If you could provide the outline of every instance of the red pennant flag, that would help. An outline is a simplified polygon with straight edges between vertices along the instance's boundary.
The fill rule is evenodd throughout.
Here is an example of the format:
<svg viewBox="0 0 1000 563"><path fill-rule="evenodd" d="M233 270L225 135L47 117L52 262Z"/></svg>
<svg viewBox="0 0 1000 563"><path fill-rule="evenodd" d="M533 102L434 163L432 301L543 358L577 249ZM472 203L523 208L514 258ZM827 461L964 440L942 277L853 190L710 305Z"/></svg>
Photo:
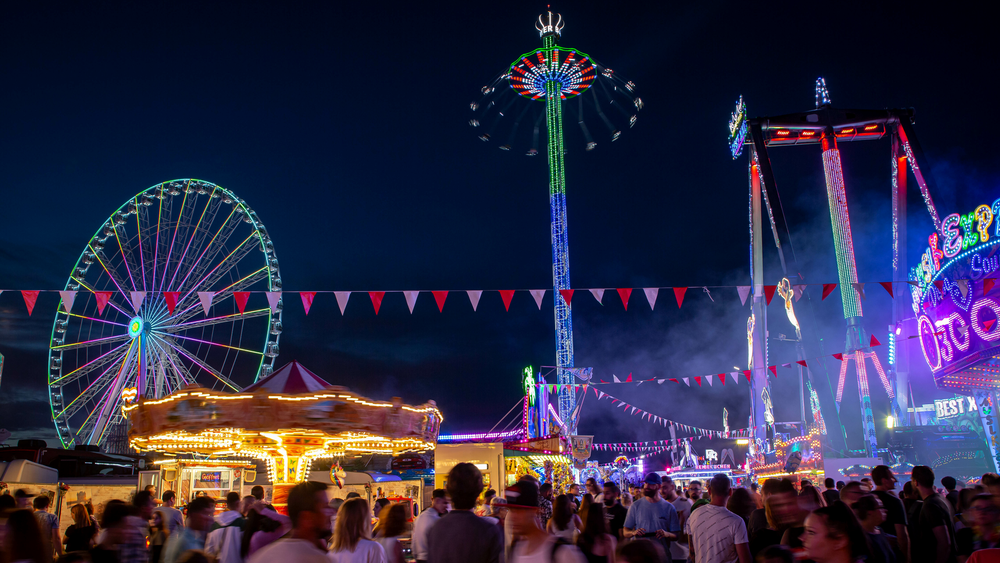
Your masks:
<svg viewBox="0 0 1000 563"><path fill-rule="evenodd" d="M628 302L632 289L630 288L618 288L617 291L622 299L625 310L627 311Z"/></svg>
<svg viewBox="0 0 1000 563"><path fill-rule="evenodd" d="M777 366L775 365L771 365L773 366L769 366L768 368L776 378L777 376Z"/></svg>
<svg viewBox="0 0 1000 563"><path fill-rule="evenodd" d="M799 360L795 362L795 363L802 366L803 367L807 367L806 361L804 360Z"/></svg>
<svg viewBox="0 0 1000 563"><path fill-rule="evenodd" d="M558 291L562 296L567 306L571 305L572 298L575 290L571 289L562 289Z"/></svg>
<svg viewBox="0 0 1000 563"><path fill-rule="evenodd" d="M892 283L893 282L879 282L882 287L888 292L891 298L894 298Z"/></svg>
<svg viewBox="0 0 1000 563"><path fill-rule="evenodd" d="M509 306L513 297L515 290L498 290L501 296L506 310L509 311Z"/></svg>
<svg viewBox="0 0 1000 563"><path fill-rule="evenodd" d="M843 361L843 354L841 353L832 354L832 356L836 359L840 361Z"/></svg>
<svg viewBox="0 0 1000 563"><path fill-rule="evenodd" d="M751 374L750 370L743 370L743 372L742 372L745 376L748 382L752 381L751 380Z"/></svg>
<svg viewBox="0 0 1000 563"><path fill-rule="evenodd" d="M674 378L670 378L667 380L677 383L679 383L678 379Z"/></svg>
<svg viewBox="0 0 1000 563"><path fill-rule="evenodd" d="M837 284L823 284L823 290L822 294L821 301L828 297L829 294L835 289Z"/></svg>
<svg viewBox="0 0 1000 563"><path fill-rule="evenodd" d="M36 303L39 294L39 290L22 290L21 292L30 316Z"/></svg>
<svg viewBox="0 0 1000 563"><path fill-rule="evenodd" d="M686 287L674 287L673 289L678 306L680 309L684 298L685 294L688 288Z"/></svg>
<svg viewBox="0 0 1000 563"><path fill-rule="evenodd" d="M880 346L881 344L876 338L873 333L870 339L870 347Z"/></svg>
<svg viewBox="0 0 1000 563"><path fill-rule="evenodd" d="M769 305L771 301L776 290L776 285L766 285L763 287L765 296L766 304Z"/></svg>
<svg viewBox="0 0 1000 563"><path fill-rule="evenodd" d="M934 286L941 292L943 293L943 280L938 280L933 282Z"/></svg>
<svg viewBox="0 0 1000 563"><path fill-rule="evenodd" d="M435 300L439 308L439 312L443 312L443 306L448 294L447 289L442 291L432 291Z"/></svg>
<svg viewBox="0 0 1000 563"><path fill-rule="evenodd" d="M244 314L246 304L251 293L249 292L238 291L240 292L234 292L233 295L239 311L241 315Z"/></svg>
<svg viewBox="0 0 1000 563"><path fill-rule="evenodd" d="M987 294L991 290L995 283L996 279L994 278L984 278L983 281L983 295Z"/></svg>
<svg viewBox="0 0 1000 563"><path fill-rule="evenodd" d="M112 292L106 291L97 291L99 292L94 292L95 298L99 313L99 315L102 315L104 310L112 295ZM168 299L168 307L171 313L173 312L173 308L170 304L170 302Z"/></svg>
<svg viewBox="0 0 1000 563"><path fill-rule="evenodd" d="M694 378L699 386L701 386L701 381L702 377L700 376L694 376Z"/></svg>
<svg viewBox="0 0 1000 563"><path fill-rule="evenodd" d="M630 373L625 381L626 382L632 382L632 374L630 371Z"/></svg>
<svg viewBox="0 0 1000 563"><path fill-rule="evenodd" d="M382 301L384 297L385 293L384 291L368 291L369 295L373 305L376 315L378 314Z"/></svg>
<svg viewBox="0 0 1000 563"><path fill-rule="evenodd" d="M989 332L992 328L996 322L996 319L991 319L993 320L988 320L983 322L983 326L984 326L986 332Z"/></svg>
<svg viewBox="0 0 1000 563"><path fill-rule="evenodd" d="M314 300L316 292L300 292L300 295L305 313L307 316Z"/></svg>
<svg viewBox="0 0 1000 563"><path fill-rule="evenodd" d="M723 386L726 384L726 375L725 373L721 373L717 375L717 378L722 382Z"/></svg>

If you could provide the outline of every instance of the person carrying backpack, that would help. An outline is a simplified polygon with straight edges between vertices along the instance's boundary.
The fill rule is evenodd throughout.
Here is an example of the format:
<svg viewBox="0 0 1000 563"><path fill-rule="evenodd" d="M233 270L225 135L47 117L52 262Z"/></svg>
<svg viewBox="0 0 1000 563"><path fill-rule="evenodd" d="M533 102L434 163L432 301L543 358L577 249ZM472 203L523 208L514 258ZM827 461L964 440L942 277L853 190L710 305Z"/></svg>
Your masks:
<svg viewBox="0 0 1000 563"><path fill-rule="evenodd" d="M227 510L216 517L211 531L206 538L205 551L210 554L220 563L242 563L241 550L243 530L246 526L246 520L239 510L241 499L240 494L236 492L229 492L226 499Z"/></svg>
<svg viewBox="0 0 1000 563"><path fill-rule="evenodd" d="M507 520L512 522L512 528L515 539L507 556L508 563L587 563L586 558L577 547L556 536L547 533L538 524L539 500L538 488L534 482L523 480L505 490L508 512Z"/></svg>

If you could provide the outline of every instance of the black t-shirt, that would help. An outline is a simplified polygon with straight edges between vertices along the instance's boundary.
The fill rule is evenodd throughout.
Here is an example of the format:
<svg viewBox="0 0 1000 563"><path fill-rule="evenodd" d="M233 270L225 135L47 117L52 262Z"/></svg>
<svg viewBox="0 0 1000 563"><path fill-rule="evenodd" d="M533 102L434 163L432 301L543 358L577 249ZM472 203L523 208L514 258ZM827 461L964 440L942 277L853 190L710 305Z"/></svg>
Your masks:
<svg viewBox="0 0 1000 563"><path fill-rule="evenodd" d="M890 535L883 533L868 533L869 545L872 551L866 561L868 563L896 563L897 560L895 552L891 546L889 541Z"/></svg>
<svg viewBox="0 0 1000 563"><path fill-rule="evenodd" d="M874 490L874 494L879 498L887 512L886 521L882 524L882 528L889 533L895 535L896 531L895 526L900 525L907 526L907 515L902 501L894 495L886 491Z"/></svg>
<svg viewBox="0 0 1000 563"><path fill-rule="evenodd" d="M617 540L621 540L620 533L624 525L627 513L627 509L620 504L620 502L616 502L613 506L609 507L605 505L605 516L610 534Z"/></svg>
<svg viewBox="0 0 1000 563"><path fill-rule="evenodd" d="M90 550L91 563L119 563L120 561L118 554L118 551L114 550L105 549L98 545Z"/></svg>
<svg viewBox="0 0 1000 563"><path fill-rule="evenodd" d="M764 530L768 528L768 524L765 509L761 508L752 511L748 524L748 535L751 537L760 530Z"/></svg>
<svg viewBox="0 0 1000 563"><path fill-rule="evenodd" d="M97 535L97 527L92 525L79 528L74 524L69 526L64 534L67 552L82 551L86 551L90 549L90 541Z"/></svg>
<svg viewBox="0 0 1000 563"><path fill-rule="evenodd" d="M937 540L933 530L941 525L945 528L950 546L950 555L948 561L954 561L957 548L955 541L954 520L950 505L941 495L934 493L923 500L916 527L916 535L912 538L913 547L911 551L913 563L934 563L937 551Z"/></svg>
<svg viewBox="0 0 1000 563"><path fill-rule="evenodd" d="M840 500L840 493L835 489L827 489L822 492L822 495L828 506L839 500Z"/></svg>

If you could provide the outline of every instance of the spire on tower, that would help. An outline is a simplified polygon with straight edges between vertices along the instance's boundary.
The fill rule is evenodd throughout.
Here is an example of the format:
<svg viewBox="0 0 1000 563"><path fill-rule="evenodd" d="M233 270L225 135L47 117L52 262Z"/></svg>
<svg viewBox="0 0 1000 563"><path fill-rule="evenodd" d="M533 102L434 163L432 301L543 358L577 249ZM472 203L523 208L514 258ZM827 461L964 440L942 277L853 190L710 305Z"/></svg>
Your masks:
<svg viewBox="0 0 1000 563"><path fill-rule="evenodd" d="M561 31L564 26L562 19L561 14L553 14L550 10L546 13L539 16L535 26L539 32L541 37L545 37L549 35L561 36Z"/></svg>
<svg viewBox="0 0 1000 563"><path fill-rule="evenodd" d="M820 77L816 79L815 88L815 94L816 98L815 103L817 109L823 106L827 106L831 105L831 101L828 89L825 83L825 78Z"/></svg>

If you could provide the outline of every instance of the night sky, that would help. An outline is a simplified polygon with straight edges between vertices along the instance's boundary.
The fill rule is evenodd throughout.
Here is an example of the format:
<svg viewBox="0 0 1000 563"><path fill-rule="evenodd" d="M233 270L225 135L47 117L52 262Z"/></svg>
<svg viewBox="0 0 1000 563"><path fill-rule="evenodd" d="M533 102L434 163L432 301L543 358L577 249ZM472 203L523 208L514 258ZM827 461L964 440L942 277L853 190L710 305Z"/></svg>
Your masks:
<svg viewBox="0 0 1000 563"><path fill-rule="evenodd" d="M319 295L308 317L289 299L277 365L296 359L324 378L376 399L400 396L412 405L435 398L446 417L444 432L487 431L518 401L520 368L554 363L547 163L479 142L467 123L479 90L521 54L541 45L532 23L545 3L411 3L395 9L362 3L21 3L0 7L0 289L60 289L88 239L117 206L147 187L173 178L201 178L229 188L255 208L274 241L286 290L549 289L540 312L527 292L519 292L506 313L496 292L485 292L475 314L464 293L452 293L440 314L429 294L422 294L411 316L400 294L389 294L376 317L366 295L356 293L342 318L332 293ZM996 198L993 47L983 14L940 5L925 10L908 3L653 3L576 2L552 7L565 17L562 44L582 49L637 84L645 106L634 129L589 153L572 144L566 158L571 272L574 288L749 284L746 161L733 162L726 147L727 120L741 94L753 115L776 115L812 109L814 79L825 76L835 107L915 107L917 132L938 189L933 195L941 213L964 212ZM638 288L626 313L612 291L600 306L587 294L574 298L576 366L594 366L596 377L685 377L746 367L746 308L733 289L691 289L680 311L666 289L652 312ZM58 296L44 293L30 319L19 294L0 294L0 351L7 359L0 388L0 424L19 436L54 439L46 390L47 345ZM820 155L815 146L770 151L803 276L811 284L838 281ZM861 281L891 280L889 144L887 140L841 145ZM689 388L669 383L604 388L641 408L681 422L721 430L724 405L734 428L749 415L748 386ZM601 442L667 439L666 431L589 396L579 430ZM816 324L826 354L843 350L845 333L839 291L823 302L811 288ZM889 296L873 282L864 305L867 330L883 336L892 312ZM798 419L797 380L785 369L773 387L778 421ZM910 262L915 264L932 226L911 181ZM938 396L925 369L914 369L913 385L918 404ZM857 421L857 386L849 377L841 417ZM871 385L876 418L883 425L889 402L875 377ZM770 309L771 334L790 332L777 297ZM774 342L769 363L795 361L793 347ZM769 234L767 284L781 279ZM860 427L848 426L849 446L861 447ZM915 339L911 364L923 365Z"/></svg>

